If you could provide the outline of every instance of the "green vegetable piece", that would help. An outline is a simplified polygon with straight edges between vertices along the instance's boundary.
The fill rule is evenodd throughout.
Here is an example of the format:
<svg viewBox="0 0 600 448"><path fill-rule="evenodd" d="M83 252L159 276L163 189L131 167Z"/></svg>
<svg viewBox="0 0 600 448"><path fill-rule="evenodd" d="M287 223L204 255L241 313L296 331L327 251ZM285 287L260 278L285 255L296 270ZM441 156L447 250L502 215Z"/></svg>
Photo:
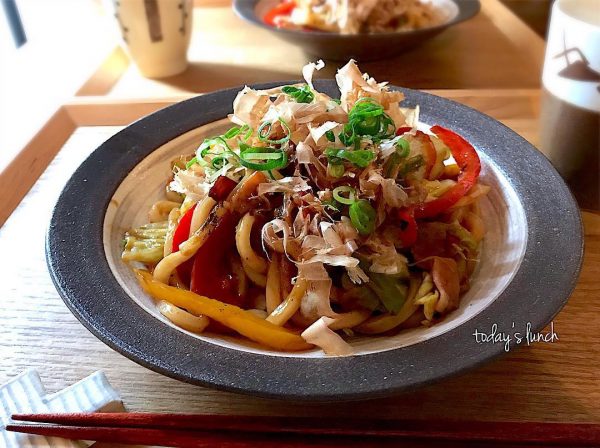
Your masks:
<svg viewBox="0 0 600 448"><path fill-rule="evenodd" d="M197 157L195 157L186 163L185 168L188 169L195 164L199 162L198 161Z"/></svg>
<svg viewBox="0 0 600 448"><path fill-rule="evenodd" d="M330 209L336 212L341 212L341 204L340 204L334 199L329 199L331 200L326 200L322 201L322 205L326 208Z"/></svg>
<svg viewBox="0 0 600 448"><path fill-rule="evenodd" d="M366 309L372 311L374 311L381 308L381 302L376 293L372 289L367 286L359 286L349 290L347 295L355 300L357 304Z"/></svg>
<svg viewBox="0 0 600 448"><path fill-rule="evenodd" d="M342 208L340 204L334 199L330 199L322 202L324 208L326 208L335 212L341 212Z"/></svg>
<svg viewBox="0 0 600 448"><path fill-rule="evenodd" d="M311 103L314 99L314 94L311 90L309 86L305 84L301 87L293 86L285 86L282 88L282 92L288 95L298 103Z"/></svg>
<svg viewBox="0 0 600 448"><path fill-rule="evenodd" d="M402 160L398 153L394 152L388 158L384 164L383 169L383 175L387 178L391 178L395 179L397 177L399 166Z"/></svg>
<svg viewBox="0 0 600 448"><path fill-rule="evenodd" d="M344 131L340 134L339 139L347 146L358 146L362 137L367 137L374 141L378 141L393 136L395 132L395 124L391 118L377 101L369 97L365 97L358 100L348 114L348 122L344 127Z"/></svg>
<svg viewBox="0 0 600 448"><path fill-rule="evenodd" d="M245 124L242 128L242 132L244 132L244 134L242 138L245 141L247 141L252 135L254 131L250 126L246 125Z"/></svg>
<svg viewBox="0 0 600 448"><path fill-rule="evenodd" d="M378 297L383 305L390 313L397 314L404 304L407 298L408 286L400 279L397 276L378 273L373 273L369 272L370 281L368 285L375 293Z"/></svg>
<svg viewBox="0 0 600 448"><path fill-rule="evenodd" d="M336 201L342 204L347 205L351 205L355 203L356 199L356 193L355 189L349 186L337 186L333 191L333 196Z"/></svg>
<svg viewBox="0 0 600 448"><path fill-rule="evenodd" d="M346 273L341 276L341 285L345 292L345 296L353 300L362 307L371 311L379 310L384 311L382 304L373 290L368 287L368 283L360 285L354 284Z"/></svg>
<svg viewBox="0 0 600 448"><path fill-rule="evenodd" d="M351 150L343 149L329 148L324 152L330 163L339 163L338 160L342 159L346 160L350 162L354 165L360 168L365 168L373 161L375 157L374 153L368 150Z"/></svg>
<svg viewBox="0 0 600 448"><path fill-rule="evenodd" d="M410 151L410 146L408 141L402 138L400 138L396 143L396 152L400 157L404 158L408 156Z"/></svg>
<svg viewBox="0 0 600 448"><path fill-rule="evenodd" d="M419 168L424 164L424 159L422 155L419 155L412 157L406 161L402 167L401 173L403 176L413 171L415 171Z"/></svg>
<svg viewBox="0 0 600 448"><path fill-rule="evenodd" d="M280 139L275 140L269 139L269 137L272 127L272 121L267 121L262 123L258 130L258 136L259 140L265 143L274 145L283 144L289 141L291 132L290 128L287 124L283 119L279 118L278 120L282 125L285 132L286 130L286 135Z"/></svg>
<svg viewBox="0 0 600 448"><path fill-rule="evenodd" d="M370 272L370 264L364 256L357 254L356 256L360 261L359 267L369 276L369 282L365 283L363 287L368 287L375 294L381 305L379 309L387 311L394 314L398 313L407 299L408 291L408 281L409 277L408 266L404 265L400 273L391 275L379 273ZM344 279L342 276L342 285L344 288Z"/></svg>
<svg viewBox="0 0 600 448"><path fill-rule="evenodd" d="M217 170L222 168L225 166L226 162L226 161L225 157L222 156L218 156L214 158L211 163L213 168Z"/></svg>
<svg viewBox="0 0 600 448"><path fill-rule="evenodd" d="M328 163L327 168L329 175L334 178L339 178L343 176L345 172L345 168L343 164L335 163L330 163L332 162Z"/></svg>
<svg viewBox="0 0 600 448"><path fill-rule="evenodd" d="M251 147L244 143L240 143L240 164L248 168L260 171L269 171L285 167L288 162L288 157L286 152L279 149L268 147Z"/></svg>
<svg viewBox="0 0 600 448"><path fill-rule="evenodd" d="M235 127L234 127L230 129L222 136L225 139L230 139L236 136L241 133L241 128Z"/></svg>
<svg viewBox="0 0 600 448"><path fill-rule="evenodd" d="M456 221L448 225L448 233L458 238L463 246L474 252L477 250L478 245L475 241L471 233Z"/></svg>
<svg viewBox="0 0 600 448"><path fill-rule="evenodd" d="M356 201L349 206L349 213L351 222L361 235L369 235L375 230L376 216L376 212L372 205L365 199Z"/></svg>

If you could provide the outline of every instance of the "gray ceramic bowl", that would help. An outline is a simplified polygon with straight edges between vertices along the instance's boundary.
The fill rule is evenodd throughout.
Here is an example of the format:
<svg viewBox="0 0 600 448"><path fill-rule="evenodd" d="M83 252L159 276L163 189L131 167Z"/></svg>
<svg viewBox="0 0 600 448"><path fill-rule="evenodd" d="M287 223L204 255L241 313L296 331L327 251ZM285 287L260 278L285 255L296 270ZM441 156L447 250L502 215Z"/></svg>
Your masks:
<svg viewBox="0 0 600 448"><path fill-rule="evenodd" d="M492 188L482 207L487 231L478 268L474 274L471 289L462 297L460 308L434 327L412 329L391 337L367 337L351 339L356 356L330 358L316 350L295 354L274 352L235 338L209 334L195 335L175 327L159 314L153 301L138 286L129 267L120 261L120 242L126 229L145 221L149 205L161 195L173 156L191 153L205 137L226 128L224 120L239 89L230 89L197 97L168 107L132 124L98 147L70 178L55 207L47 238L47 261L54 283L69 308L91 332L117 351L152 370L191 383L255 395L302 400L344 400L372 398L409 390L477 366L504 352L504 343L476 343L474 330L489 333L494 323L503 332L525 331L528 322L534 332L546 326L566 302L576 282L582 258L582 229L578 208L570 192L552 166L534 147L508 128L477 111L445 99L409 89L401 89L406 95L405 106L421 106L421 120L428 125L439 124L462 134L476 147L483 163L481 181ZM337 88L333 81L316 81L316 88L335 97ZM264 88L283 83L258 86Z"/></svg>
<svg viewBox="0 0 600 448"><path fill-rule="evenodd" d="M472 17L477 14L480 8L479 0L431 0L438 7L445 13L446 21L438 26L411 31L405 31L371 34L346 35L316 31L300 31L280 29L271 26L264 23L263 18L267 11L280 2L280 0L234 0L233 6L236 13L244 19L270 31L280 38L303 48L307 53L325 59L346 61L351 58L363 61L382 59L397 55L433 37L448 28Z"/></svg>

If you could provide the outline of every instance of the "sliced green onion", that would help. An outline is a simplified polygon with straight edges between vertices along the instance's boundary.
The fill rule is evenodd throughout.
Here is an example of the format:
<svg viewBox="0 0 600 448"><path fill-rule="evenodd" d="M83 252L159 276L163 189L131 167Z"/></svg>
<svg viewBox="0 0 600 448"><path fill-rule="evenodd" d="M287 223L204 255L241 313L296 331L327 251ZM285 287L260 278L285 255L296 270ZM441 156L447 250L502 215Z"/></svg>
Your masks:
<svg viewBox="0 0 600 448"><path fill-rule="evenodd" d="M343 149L329 148L325 150L325 154L328 158L330 162L335 163L339 159L344 159L361 168L366 168L371 162L375 157L374 153L368 150L351 150Z"/></svg>
<svg viewBox="0 0 600 448"><path fill-rule="evenodd" d="M345 168L343 164L335 163L331 163L330 161L327 166L327 170L329 175L334 178L339 178L343 176L345 172Z"/></svg>
<svg viewBox="0 0 600 448"><path fill-rule="evenodd" d="M383 107L372 98L365 97L358 100L348 114L348 123L344 126L344 130L339 137L342 142L347 146L355 145L359 142L361 137L369 137L371 140L376 141L393 136L395 131L395 124L389 115L385 112Z"/></svg>
<svg viewBox="0 0 600 448"><path fill-rule="evenodd" d="M219 136L209 139L205 139L198 149L200 153L201 158L203 158L207 155L214 145L218 143L222 144L225 148L226 152L233 153L232 149L227 143L223 136Z"/></svg>
<svg viewBox="0 0 600 448"><path fill-rule="evenodd" d="M341 100L336 98L335 98L333 99L332 100L332 101L339 105L341 105Z"/></svg>
<svg viewBox="0 0 600 448"><path fill-rule="evenodd" d="M368 235L374 232L376 220L376 212L372 205L365 199L356 201L349 206L349 215L353 225L361 235ZM335 196L335 189L334 191L334 198Z"/></svg>
<svg viewBox="0 0 600 448"><path fill-rule="evenodd" d="M325 156L331 161L333 158L334 163L341 163L341 159L342 159L338 154L342 153L343 149L331 148L327 148L325 151Z"/></svg>
<svg viewBox="0 0 600 448"><path fill-rule="evenodd" d="M402 175L406 175L410 172L414 171L421 167L424 163L424 159L422 155L419 155L412 157L406 161L402 168L402 172L401 170Z"/></svg>
<svg viewBox="0 0 600 448"><path fill-rule="evenodd" d="M281 157L282 151L277 151L279 152L268 153L262 152L264 153L255 152L257 153L251 152L245 152L243 156L244 160L273 160L280 159ZM260 148L254 148L257 149L262 149Z"/></svg>
<svg viewBox="0 0 600 448"><path fill-rule="evenodd" d="M330 130L325 132L325 135L328 141L333 142L335 142L335 136L332 130Z"/></svg>
<svg viewBox="0 0 600 448"><path fill-rule="evenodd" d="M241 128L235 127L234 127L230 129L222 136L225 139L230 139L236 136L241 133Z"/></svg>
<svg viewBox="0 0 600 448"><path fill-rule="evenodd" d="M208 138L204 140L198 149L199 157L196 157L186 164L186 169L190 167L195 163L198 163L204 166L211 165L215 169L219 169L225 166L228 157L230 156L239 161L240 157L234 152L227 142L229 140L243 133L243 141L247 140L252 134L254 130L248 125L246 124L240 127L233 127L223 134L212 138ZM224 150L220 151L212 151L213 147L217 144L224 146ZM210 155L216 156L211 160L205 160L205 158Z"/></svg>
<svg viewBox="0 0 600 448"><path fill-rule="evenodd" d="M349 186L337 186L333 191L333 196L335 200L342 204L346 205L350 205L356 202L356 193L355 189ZM342 194L347 194L347 197L342 196Z"/></svg>
<svg viewBox="0 0 600 448"><path fill-rule="evenodd" d="M254 131L250 126L246 124L247 125L242 126L241 131L242 132L244 133L243 140L246 141L248 140L253 133Z"/></svg>
<svg viewBox="0 0 600 448"><path fill-rule="evenodd" d="M270 121L264 121L266 122L262 123L258 129L258 136L261 141L265 141L267 140L271 130L272 126L272 122ZM266 127L266 133L264 132Z"/></svg>
<svg viewBox="0 0 600 448"><path fill-rule="evenodd" d="M354 130L350 124L346 124L344 127L344 132L340 133L338 137L342 143L346 146L350 146L354 144L356 138L357 139L358 138L355 134Z"/></svg>
<svg viewBox="0 0 600 448"><path fill-rule="evenodd" d="M341 210L340 204L335 200L333 199L328 200L322 201L322 205L326 208L329 208L333 210L333 211L340 212Z"/></svg>
<svg viewBox="0 0 600 448"><path fill-rule="evenodd" d="M371 151L367 150L363 150L345 151L344 149L344 153L342 157L349 161L355 165L361 168L365 168L374 160L375 156Z"/></svg>
<svg viewBox="0 0 600 448"><path fill-rule="evenodd" d="M198 149L200 153L201 158L203 158L210 149L210 148L214 141L214 139L205 139Z"/></svg>
<svg viewBox="0 0 600 448"><path fill-rule="evenodd" d="M198 163L198 160L196 156L186 163L185 168L188 169L194 165L194 164Z"/></svg>
<svg viewBox="0 0 600 448"><path fill-rule="evenodd" d="M402 138L401 138L397 140L396 145L396 152L399 156L404 158L408 156L410 151L410 146L408 141Z"/></svg>
<svg viewBox="0 0 600 448"><path fill-rule="evenodd" d="M221 156L216 156L218 157L213 158L211 162L213 168L218 170L224 167L226 163L226 161L225 157Z"/></svg>
<svg viewBox="0 0 600 448"><path fill-rule="evenodd" d="M398 168L402 159L400 155L396 151L389 156L389 157L384 164L383 169L383 175L387 178L391 178L396 179L398 172Z"/></svg>
<svg viewBox="0 0 600 448"><path fill-rule="evenodd" d="M311 103L314 99L314 95L309 86L305 84L301 87L293 86L285 86L282 88L282 92L288 95L292 98L299 103Z"/></svg>
<svg viewBox="0 0 600 448"><path fill-rule="evenodd" d="M260 171L269 171L285 167L288 162L288 157L286 152L275 148L251 147L241 142L240 147L240 163L244 166L248 168ZM264 162L258 162L258 160L264 160Z"/></svg>
<svg viewBox="0 0 600 448"><path fill-rule="evenodd" d="M279 118L278 120L282 125L286 134L283 138L276 140L269 139L270 134L272 126L272 121L267 121L262 123L258 130L258 136L259 140L265 143L276 145L279 144L283 144L289 141L291 132L288 125L283 119Z"/></svg>
<svg viewBox="0 0 600 448"><path fill-rule="evenodd" d="M408 156L410 152L410 146L408 141L400 137L395 143L396 151L389 156L385 163L383 167L383 173L384 177L389 178L396 178L398 174L400 163L401 165L402 160Z"/></svg>
<svg viewBox="0 0 600 448"><path fill-rule="evenodd" d="M223 137L224 136L218 136L214 138L214 141L220 143L225 146L226 150L230 152L233 152L231 148Z"/></svg>

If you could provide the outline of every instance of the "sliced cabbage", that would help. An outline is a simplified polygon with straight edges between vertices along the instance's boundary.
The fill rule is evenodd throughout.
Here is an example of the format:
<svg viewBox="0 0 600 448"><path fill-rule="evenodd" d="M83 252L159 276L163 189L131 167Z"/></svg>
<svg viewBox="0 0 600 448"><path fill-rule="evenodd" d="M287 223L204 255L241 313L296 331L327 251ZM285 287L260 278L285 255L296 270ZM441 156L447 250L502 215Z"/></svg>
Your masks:
<svg viewBox="0 0 600 448"><path fill-rule="evenodd" d="M435 286L439 292L440 296L435 308L435 310L441 313L455 309L458 307L459 296L460 292L460 282L457 264L454 259L441 257L434 257L433 266L431 273Z"/></svg>
<svg viewBox="0 0 600 448"><path fill-rule="evenodd" d="M168 221L162 222L150 223L128 231L125 235L123 246L122 259L129 262L134 261L151 264L156 264L163 258L164 252L164 246L167 234Z"/></svg>

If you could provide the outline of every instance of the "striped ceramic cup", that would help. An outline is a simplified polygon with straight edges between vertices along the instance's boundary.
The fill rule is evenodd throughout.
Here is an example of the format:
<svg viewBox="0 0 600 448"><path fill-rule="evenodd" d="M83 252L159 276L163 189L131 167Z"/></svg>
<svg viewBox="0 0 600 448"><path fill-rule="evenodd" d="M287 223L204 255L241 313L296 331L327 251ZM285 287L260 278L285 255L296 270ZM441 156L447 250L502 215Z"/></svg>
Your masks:
<svg viewBox="0 0 600 448"><path fill-rule="evenodd" d="M119 27L124 44L142 75L152 78L161 78L175 75L184 71L187 67L187 50L190 42L192 22L192 0L112 0L109 5Z"/></svg>

